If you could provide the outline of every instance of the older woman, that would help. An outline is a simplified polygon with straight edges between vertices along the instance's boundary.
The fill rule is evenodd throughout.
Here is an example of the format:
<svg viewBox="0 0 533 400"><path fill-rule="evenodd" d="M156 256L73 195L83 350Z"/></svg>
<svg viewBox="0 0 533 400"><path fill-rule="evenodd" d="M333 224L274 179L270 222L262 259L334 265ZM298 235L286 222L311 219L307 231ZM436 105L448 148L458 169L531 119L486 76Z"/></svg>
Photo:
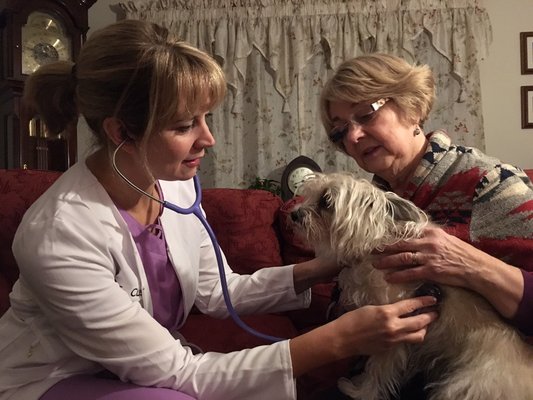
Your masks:
<svg viewBox="0 0 533 400"><path fill-rule="evenodd" d="M533 185L522 170L485 155L477 149L454 145L444 131L440 130L425 134L421 128L431 110L435 96L434 81L430 67L413 65L400 58L385 54L369 54L344 62L325 86L321 98L322 120L330 140L341 151L353 158L362 169L373 174L375 184L410 200L429 214L434 222L442 225L443 229L431 228L426 231L424 237L392 246L375 263L375 267L384 271L389 282L404 282L412 280L426 280L463 287L474 291L485 297L503 317L526 336L533 336L533 195Z"/></svg>

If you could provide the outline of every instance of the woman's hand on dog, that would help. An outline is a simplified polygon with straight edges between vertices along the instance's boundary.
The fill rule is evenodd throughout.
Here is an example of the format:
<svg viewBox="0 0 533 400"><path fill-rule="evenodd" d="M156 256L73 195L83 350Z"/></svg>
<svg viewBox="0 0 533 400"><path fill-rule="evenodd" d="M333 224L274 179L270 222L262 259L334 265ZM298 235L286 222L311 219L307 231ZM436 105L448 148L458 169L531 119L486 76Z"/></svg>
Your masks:
<svg viewBox="0 0 533 400"><path fill-rule="evenodd" d="M290 340L291 355L294 376L298 376L321 365L356 356L378 354L402 343L419 343L424 340L428 325L437 318L437 313L433 311L416 314L417 310L429 308L436 304L436 299L431 296L423 296L404 300L391 304L376 306L364 306L355 310L347 312L335 320L294 338Z"/></svg>
<svg viewBox="0 0 533 400"><path fill-rule="evenodd" d="M377 255L373 263L374 267L384 271L386 280L391 283L402 283L414 281L427 281L466 288L477 292L488 300L505 318L512 318L516 312L521 301L524 284L521 271L482 251L437 227L428 227L421 238L399 242L386 248L384 252Z"/></svg>
<svg viewBox="0 0 533 400"><path fill-rule="evenodd" d="M345 339L350 342L346 345L355 351L354 355L369 355L379 353L401 343L419 343L424 340L429 324L438 317L438 313L434 311L420 313L416 311L423 309L430 309L437 304L437 299L431 296L424 296L404 300L391 304L378 306L370 305L346 313L333 322L338 324L338 332L346 334Z"/></svg>

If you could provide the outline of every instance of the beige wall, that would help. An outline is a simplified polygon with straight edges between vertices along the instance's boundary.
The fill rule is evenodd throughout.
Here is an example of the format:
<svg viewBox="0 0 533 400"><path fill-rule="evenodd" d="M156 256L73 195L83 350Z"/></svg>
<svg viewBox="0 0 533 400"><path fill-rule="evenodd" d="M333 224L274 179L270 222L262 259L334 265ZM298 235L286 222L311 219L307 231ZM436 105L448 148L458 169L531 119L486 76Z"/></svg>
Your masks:
<svg viewBox="0 0 533 400"><path fill-rule="evenodd" d="M488 56L481 64L481 83L486 143L486 152L507 162L526 168L533 168L533 129L521 129L520 104L520 86L527 85L533 85L533 75L520 75L519 32L526 31L533 31L533 0L484 0L491 20L493 31L493 41L490 47ZM90 32L116 21L116 15L110 8L110 4L116 4L119 0L98 0L89 11L89 18ZM79 140L80 154L81 158L87 149L87 135L82 127Z"/></svg>
<svg viewBox="0 0 533 400"><path fill-rule="evenodd" d="M486 152L510 163L526 168L533 168L533 129L521 129L520 98L520 86L533 85L533 75L521 75L520 66L519 32L533 31L533 0L485 0L485 6L490 16L493 32L493 42L489 49L489 56L481 63L481 80L483 109L486 143Z"/></svg>
<svg viewBox="0 0 533 400"><path fill-rule="evenodd" d="M111 10L110 6L117 3L121 0L97 0L95 4L89 9L89 27L90 25L89 35L93 31L103 27L116 21L116 14Z"/></svg>
<svg viewBox="0 0 533 400"><path fill-rule="evenodd" d="M117 20L116 13L109 7L113 4L117 4L119 0L97 0L95 4L89 9L88 20L89 18L89 30L87 36L90 37L91 33L116 21ZM78 160L81 160L85 158L87 154L91 149L91 142L92 136L84 120L80 120L78 124Z"/></svg>

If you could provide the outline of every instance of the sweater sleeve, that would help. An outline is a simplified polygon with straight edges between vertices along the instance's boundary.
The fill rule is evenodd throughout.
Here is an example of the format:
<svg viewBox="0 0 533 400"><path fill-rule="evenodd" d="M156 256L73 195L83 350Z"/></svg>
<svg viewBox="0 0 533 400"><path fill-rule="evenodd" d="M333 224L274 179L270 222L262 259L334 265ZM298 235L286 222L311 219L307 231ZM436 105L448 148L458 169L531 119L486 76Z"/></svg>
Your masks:
<svg viewBox="0 0 533 400"><path fill-rule="evenodd" d="M521 170L508 165L497 165L484 176L477 186L474 198L470 231L472 242L475 246L509 264L521 269L524 279L524 291L517 313L509 322L527 336L533 336L533 270L533 187L530 181Z"/></svg>
<svg viewBox="0 0 533 400"><path fill-rule="evenodd" d="M522 299L519 305L518 311L514 317L511 321L511 323L521 330L525 335L533 337L533 319L532 315L533 311L533 272L529 272L522 270L522 272L524 279L524 290Z"/></svg>

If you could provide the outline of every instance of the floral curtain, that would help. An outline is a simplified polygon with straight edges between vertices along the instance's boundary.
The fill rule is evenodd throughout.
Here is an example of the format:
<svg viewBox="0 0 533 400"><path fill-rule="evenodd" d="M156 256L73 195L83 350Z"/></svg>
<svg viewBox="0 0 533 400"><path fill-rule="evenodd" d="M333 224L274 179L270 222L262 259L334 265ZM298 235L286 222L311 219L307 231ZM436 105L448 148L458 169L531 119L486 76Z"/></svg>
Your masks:
<svg viewBox="0 0 533 400"><path fill-rule="evenodd" d="M224 104L213 112L210 123L217 142L204 161L200 173L204 187L248 187L257 177L278 180L285 165L299 155L306 155L314 159L324 171L350 170L363 177L367 176L351 159L333 149L327 140L319 119L318 98L324 83L343 60L368 52L380 51L399 55L413 62L430 64L435 74L437 85L437 100L432 113L424 127L427 132L437 128L446 129L456 143L484 149L484 138L478 63L483 57L492 39L490 20L481 0L135 0L119 3L127 18L149 20L165 26L185 40L213 55L223 65L230 89Z"/></svg>

